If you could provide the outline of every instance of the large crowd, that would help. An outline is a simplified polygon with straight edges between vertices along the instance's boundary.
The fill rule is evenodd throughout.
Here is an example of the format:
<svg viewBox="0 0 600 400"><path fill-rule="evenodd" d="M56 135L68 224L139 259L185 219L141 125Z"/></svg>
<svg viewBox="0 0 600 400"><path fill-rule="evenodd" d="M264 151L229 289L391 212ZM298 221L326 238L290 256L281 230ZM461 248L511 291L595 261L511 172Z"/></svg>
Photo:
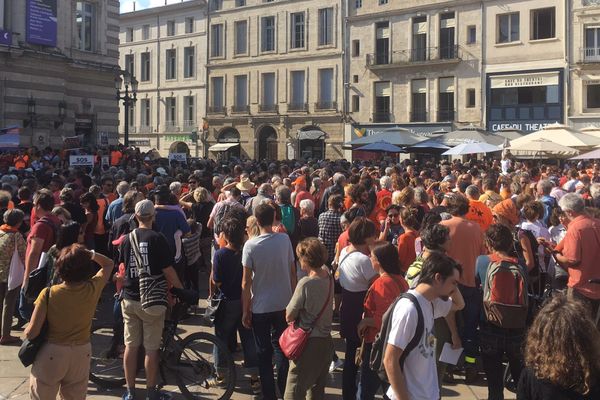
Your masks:
<svg viewBox="0 0 600 400"><path fill-rule="evenodd" d="M218 161L193 158L182 164L131 149L113 148L105 152L109 163L101 162L101 152L94 167L69 167L67 157L50 149L0 154L0 286L2 309L0 346L21 343L11 332L25 326L25 338L46 337L31 368L30 395L35 399L86 397L92 321L102 290L115 290L113 356L123 358L127 389L122 399L134 400L139 347L144 346L147 400L164 399L167 395L156 387L162 329L171 304L204 287L207 275L210 300L219 305L213 310L214 333L234 352L240 342L251 388L264 399L323 399L329 373L342 369L342 399L372 399L380 392L388 399L439 400L443 382L476 382L484 372L489 400L503 400L505 386L516 392L518 399L600 399L600 242L600 163L557 164L519 160L506 153L498 160L320 161ZM215 375L209 385L223 385L222 354L215 350ZM338 327L345 344L343 359L337 358L331 332ZM302 346L295 347L299 332L304 334Z"/></svg>

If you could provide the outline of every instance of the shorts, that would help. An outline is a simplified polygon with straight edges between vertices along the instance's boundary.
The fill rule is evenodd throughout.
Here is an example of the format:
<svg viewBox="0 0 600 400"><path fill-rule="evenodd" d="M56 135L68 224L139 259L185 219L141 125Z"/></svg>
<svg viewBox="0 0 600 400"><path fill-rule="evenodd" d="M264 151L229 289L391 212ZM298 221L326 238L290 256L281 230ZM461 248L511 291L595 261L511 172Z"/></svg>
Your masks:
<svg viewBox="0 0 600 400"><path fill-rule="evenodd" d="M157 305L149 307L143 310L139 301L123 299L122 304L122 311L124 322L124 341L127 346L136 347L143 345L146 350L151 351L160 349L166 311L166 306Z"/></svg>

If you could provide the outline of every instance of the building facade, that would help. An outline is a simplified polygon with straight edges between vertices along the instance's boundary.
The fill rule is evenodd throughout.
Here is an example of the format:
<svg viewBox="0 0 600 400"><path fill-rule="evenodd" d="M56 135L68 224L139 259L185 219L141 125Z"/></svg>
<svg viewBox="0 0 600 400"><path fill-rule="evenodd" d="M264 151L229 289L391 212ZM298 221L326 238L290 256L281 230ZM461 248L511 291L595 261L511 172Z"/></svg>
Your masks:
<svg viewBox="0 0 600 400"><path fill-rule="evenodd" d="M416 133L428 133L439 130L449 131L458 125L470 124L481 125L482 121L481 105L482 45L481 1L411 1L397 2L374 0L351 1L346 61L348 67L347 88L348 112L353 122L349 140L396 127L406 128Z"/></svg>
<svg viewBox="0 0 600 400"><path fill-rule="evenodd" d="M194 132L200 136L204 125L206 93L207 17L206 1L202 0L193 0L180 3L121 14L120 33L120 62L121 68L137 78L138 84L137 100L134 107L130 108L128 117L130 145L139 147L143 151L157 149L164 157L170 153L187 153L193 156L202 155L202 141L191 139ZM120 131L125 131L125 108L121 108Z"/></svg>
<svg viewBox="0 0 600 400"><path fill-rule="evenodd" d="M566 122L568 84L568 46L569 10L565 10L565 1L551 0L541 2L536 0L516 1L483 1L483 19L485 24L483 57L484 61L485 96L485 114L486 126L489 131L497 131L503 129L517 129L527 132L536 131L549 124Z"/></svg>
<svg viewBox="0 0 600 400"><path fill-rule="evenodd" d="M343 74L343 31L344 1L332 0L265 1L261 0L210 0L209 5L208 50L208 89L207 111L208 127L204 139L209 147L209 157L226 157L235 156L252 159L337 158L343 157Z"/></svg>
<svg viewBox="0 0 600 400"><path fill-rule="evenodd" d="M81 135L84 145L105 145L117 143L118 110L115 98L114 80L118 70L119 1L111 0L60 1L56 0L0 0L0 127L20 127L19 143L21 147L35 146L41 148L48 146L61 148L65 137Z"/></svg>

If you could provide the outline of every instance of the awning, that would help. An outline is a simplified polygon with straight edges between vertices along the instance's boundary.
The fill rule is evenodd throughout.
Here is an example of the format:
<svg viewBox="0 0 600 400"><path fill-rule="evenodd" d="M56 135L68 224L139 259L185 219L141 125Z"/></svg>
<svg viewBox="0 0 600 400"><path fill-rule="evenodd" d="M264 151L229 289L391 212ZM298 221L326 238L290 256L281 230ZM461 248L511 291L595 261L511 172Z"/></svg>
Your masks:
<svg viewBox="0 0 600 400"><path fill-rule="evenodd" d="M314 140L325 139L326 133L320 130L308 130L306 131L299 131L298 134L298 139L301 140Z"/></svg>
<svg viewBox="0 0 600 400"><path fill-rule="evenodd" d="M218 143L216 144L211 146L208 150L212 152L221 152L226 151L231 148L239 145L239 143Z"/></svg>

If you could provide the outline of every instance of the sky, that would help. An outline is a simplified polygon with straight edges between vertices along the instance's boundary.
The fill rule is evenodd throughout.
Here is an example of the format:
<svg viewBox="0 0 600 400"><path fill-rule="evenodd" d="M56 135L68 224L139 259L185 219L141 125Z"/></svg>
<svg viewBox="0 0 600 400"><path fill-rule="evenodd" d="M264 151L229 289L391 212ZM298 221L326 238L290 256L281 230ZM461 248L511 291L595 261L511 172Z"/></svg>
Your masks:
<svg viewBox="0 0 600 400"><path fill-rule="evenodd" d="M165 0L121 0L120 5L121 5L120 9L121 13L133 11L133 5L135 2L135 8L137 11L148 8L160 6L165 6ZM181 0L166 0L166 3L169 4L181 2Z"/></svg>

